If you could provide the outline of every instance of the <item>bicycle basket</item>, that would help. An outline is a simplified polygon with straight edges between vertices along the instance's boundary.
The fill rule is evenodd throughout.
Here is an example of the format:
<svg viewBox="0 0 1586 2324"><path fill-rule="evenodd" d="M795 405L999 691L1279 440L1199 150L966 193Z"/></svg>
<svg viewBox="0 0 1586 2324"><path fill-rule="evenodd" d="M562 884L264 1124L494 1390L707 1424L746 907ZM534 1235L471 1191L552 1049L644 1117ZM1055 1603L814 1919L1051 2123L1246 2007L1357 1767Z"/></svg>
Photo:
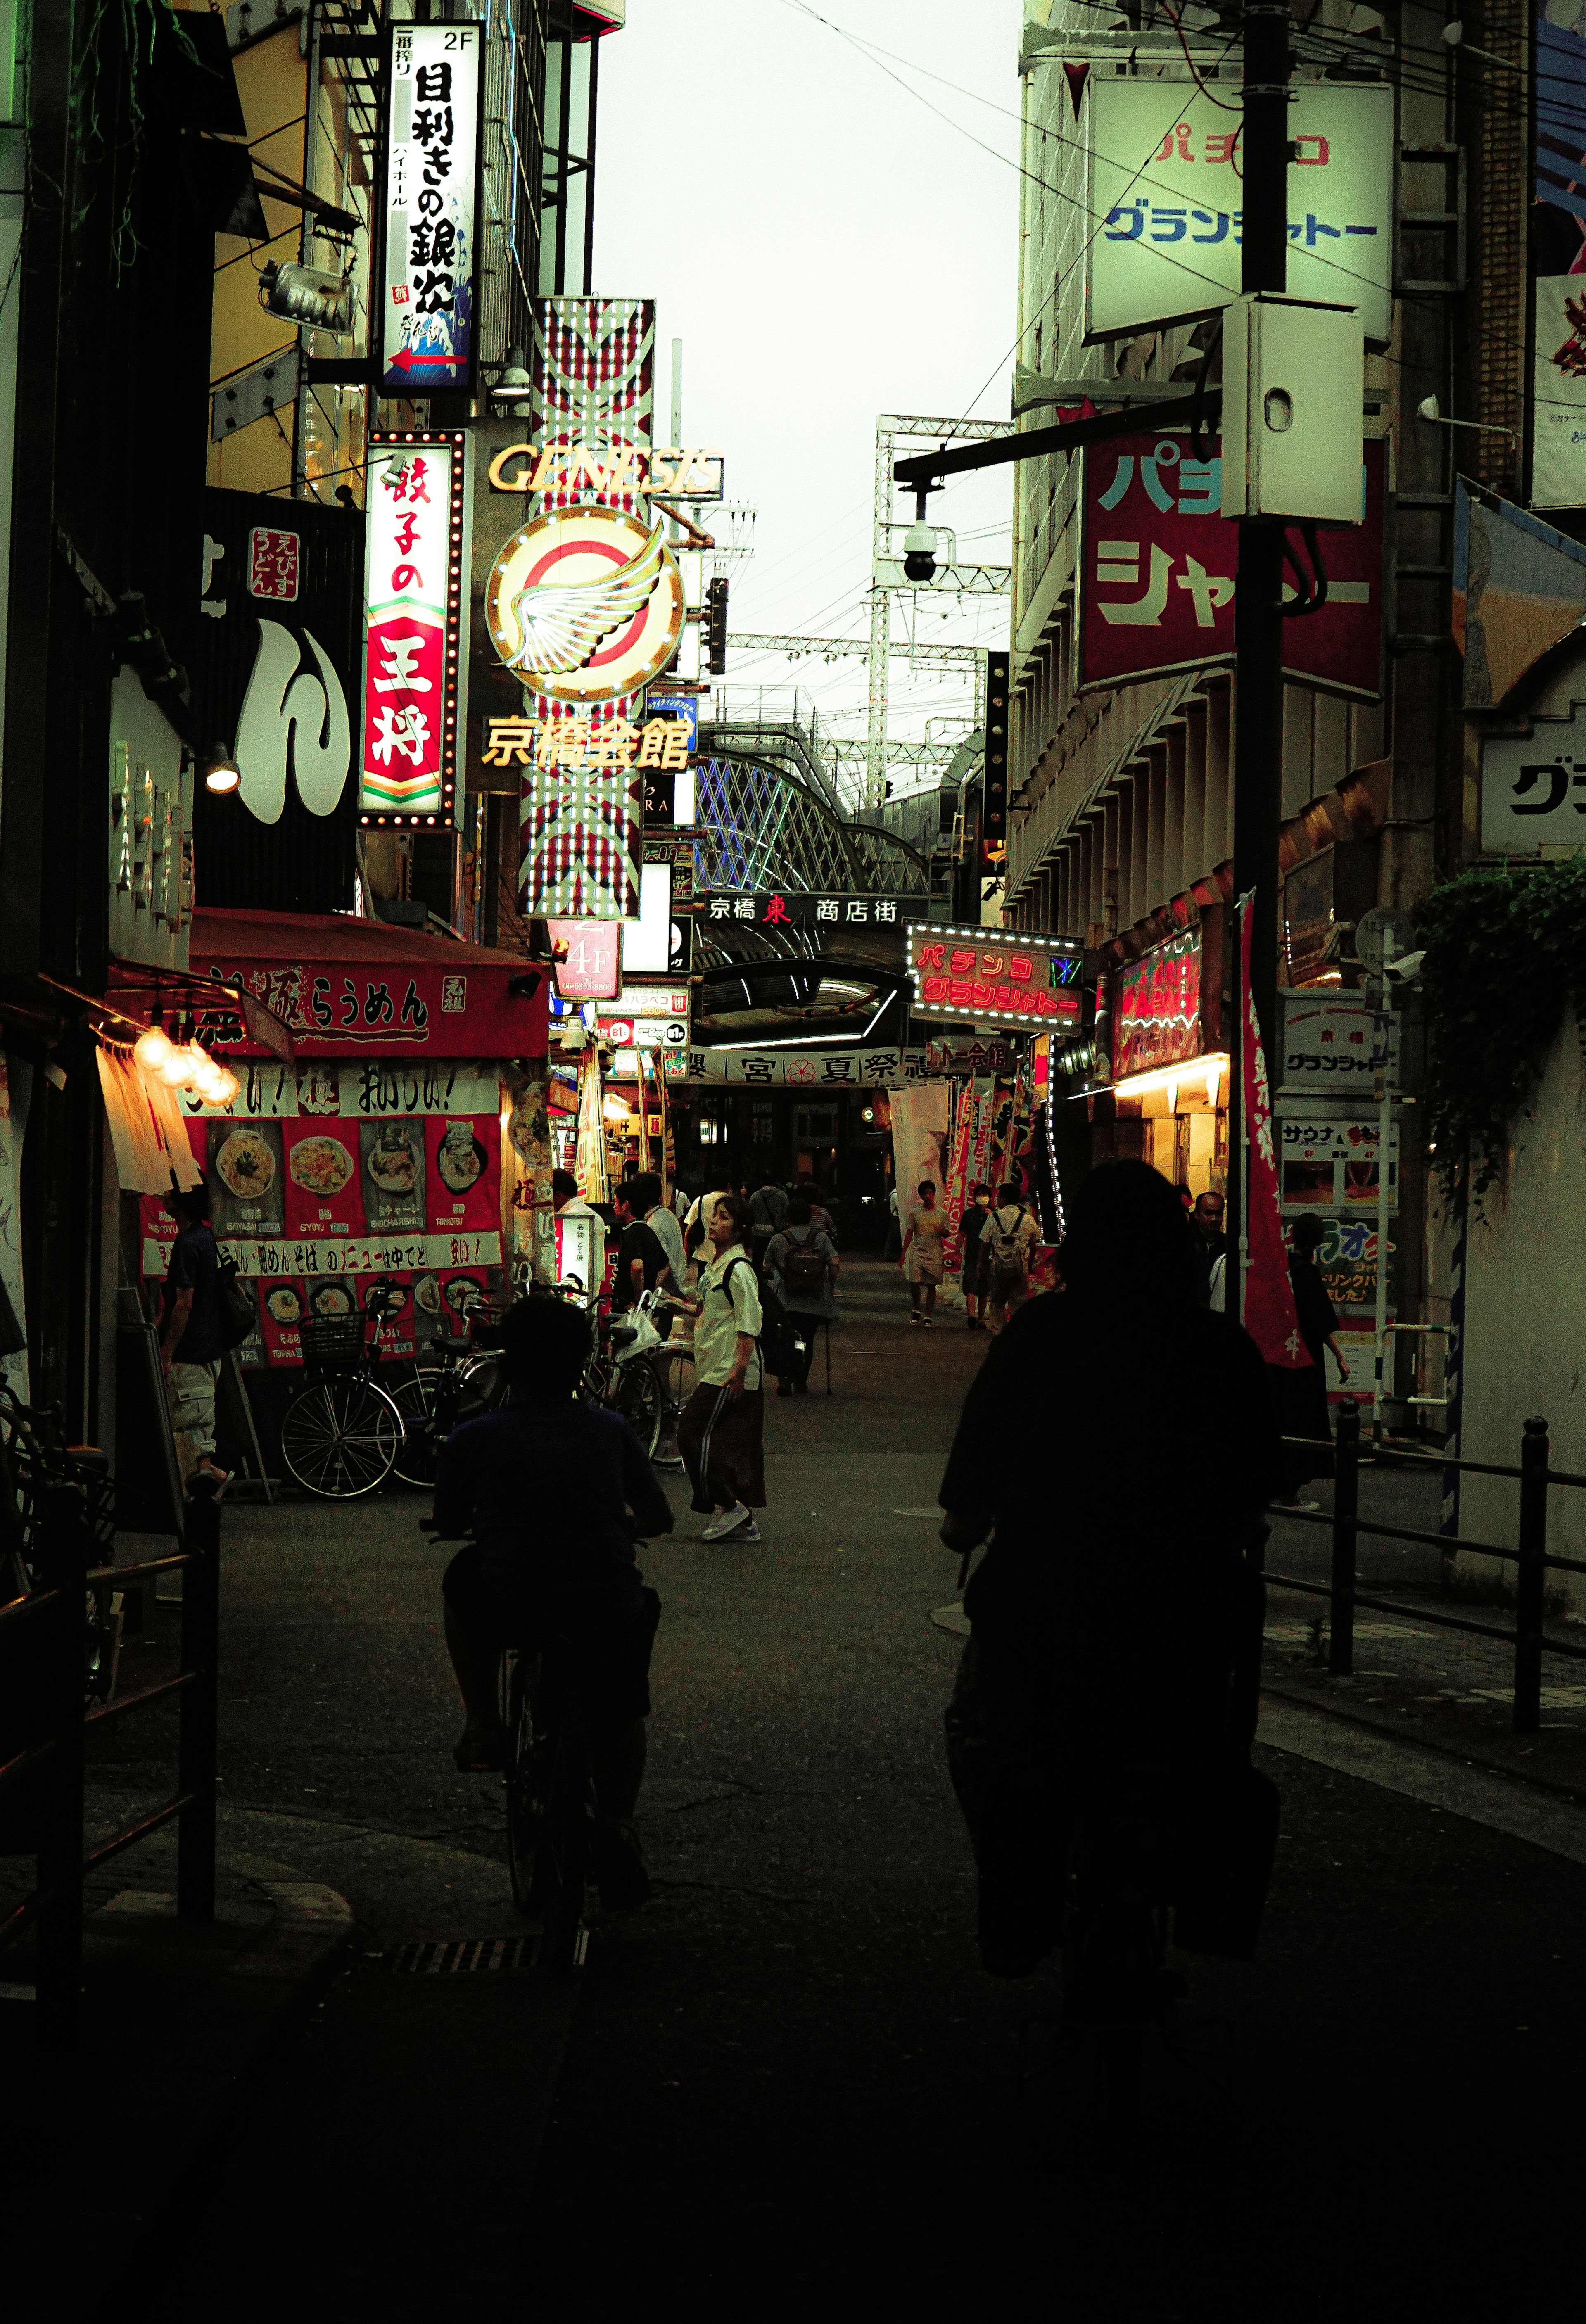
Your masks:
<svg viewBox="0 0 1586 2324"><path fill-rule="evenodd" d="M360 1368L364 1356L369 1319L362 1311L349 1314L325 1317L310 1316L304 1318L300 1328L305 1366L325 1373L353 1373Z"/></svg>

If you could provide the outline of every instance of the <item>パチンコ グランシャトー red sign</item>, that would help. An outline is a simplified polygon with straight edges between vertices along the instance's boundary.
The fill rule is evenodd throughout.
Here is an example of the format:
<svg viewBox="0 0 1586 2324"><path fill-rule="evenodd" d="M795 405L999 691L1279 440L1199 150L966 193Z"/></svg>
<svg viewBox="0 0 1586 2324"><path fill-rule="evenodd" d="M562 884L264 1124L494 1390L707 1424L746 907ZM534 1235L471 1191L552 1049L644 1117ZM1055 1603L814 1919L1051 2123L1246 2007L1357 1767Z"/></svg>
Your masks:
<svg viewBox="0 0 1586 2324"><path fill-rule="evenodd" d="M1077 1027L1081 1017L1081 948L1073 941L1011 934L985 927L955 927L914 923L906 931L912 982L911 1013L959 1021L980 1019L1037 1026L1044 1029Z"/></svg>

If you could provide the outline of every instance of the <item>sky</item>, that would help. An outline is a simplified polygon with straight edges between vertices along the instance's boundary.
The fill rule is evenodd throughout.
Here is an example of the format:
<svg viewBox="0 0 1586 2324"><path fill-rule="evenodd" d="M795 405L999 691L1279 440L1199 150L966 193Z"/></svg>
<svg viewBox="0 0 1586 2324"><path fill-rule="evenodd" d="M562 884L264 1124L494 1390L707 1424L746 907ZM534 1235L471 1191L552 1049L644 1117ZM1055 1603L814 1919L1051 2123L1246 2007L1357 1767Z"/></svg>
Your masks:
<svg viewBox="0 0 1586 2324"><path fill-rule="evenodd" d="M684 339L684 442L724 447L728 498L757 508L756 554L731 573L731 630L867 637L875 421L881 412L1007 419L1017 318L1019 0L630 0L628 26L604 42L600 68L594 290L657 300L656 427L667 430L672 338ZM836 733L864 734L867 664L859 658L829 663L733 653L724 685L739 702L748 691L804 687ZM956 529L963 561L1007 563L1012 484L1007 469L967 479L931 499L931 521ZM893 598L893 634L941 643L1007 644L1008 598L964 601L926 594ZM967 715L972 706L967 667L917 679L893 661L890 733L921 740L929 719ZM898 495L894 513L911 520L912 500Z"/></svg>

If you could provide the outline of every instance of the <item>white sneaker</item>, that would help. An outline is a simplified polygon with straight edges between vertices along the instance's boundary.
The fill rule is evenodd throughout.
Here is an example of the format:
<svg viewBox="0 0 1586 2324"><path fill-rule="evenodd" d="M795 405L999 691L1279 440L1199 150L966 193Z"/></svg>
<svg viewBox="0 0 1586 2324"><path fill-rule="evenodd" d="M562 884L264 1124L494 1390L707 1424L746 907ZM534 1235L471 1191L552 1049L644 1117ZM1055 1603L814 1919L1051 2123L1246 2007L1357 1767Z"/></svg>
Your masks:
<svg viewBox="0 0 1586 2324"><path fill-rule="evenodd" d="M752 1515L745 1506L739 1503L722 1514L702 1530L701 1539L707 1542L720 1541L736 1534L741 1526L752 1524Z"/></svg>

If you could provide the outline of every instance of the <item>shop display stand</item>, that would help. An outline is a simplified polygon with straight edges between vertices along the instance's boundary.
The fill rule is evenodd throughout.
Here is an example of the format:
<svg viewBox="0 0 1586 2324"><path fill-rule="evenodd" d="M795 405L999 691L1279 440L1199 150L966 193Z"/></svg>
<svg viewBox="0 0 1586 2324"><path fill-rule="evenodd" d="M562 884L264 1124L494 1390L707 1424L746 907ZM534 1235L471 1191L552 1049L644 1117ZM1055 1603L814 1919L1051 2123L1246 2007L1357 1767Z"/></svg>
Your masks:
<svg viewBox="0 0 1586 2324"><path fill-rule="evenodd" d="M223 1408L229 1435L240 1446L243 1473L233 1478L227 1496L234 1499L262 1499L266 1506L274 1506L275 1489L281 1480L269 1475L237 1351L235 1348L224 1356L217 1388L217 1406Z"/></svg>

